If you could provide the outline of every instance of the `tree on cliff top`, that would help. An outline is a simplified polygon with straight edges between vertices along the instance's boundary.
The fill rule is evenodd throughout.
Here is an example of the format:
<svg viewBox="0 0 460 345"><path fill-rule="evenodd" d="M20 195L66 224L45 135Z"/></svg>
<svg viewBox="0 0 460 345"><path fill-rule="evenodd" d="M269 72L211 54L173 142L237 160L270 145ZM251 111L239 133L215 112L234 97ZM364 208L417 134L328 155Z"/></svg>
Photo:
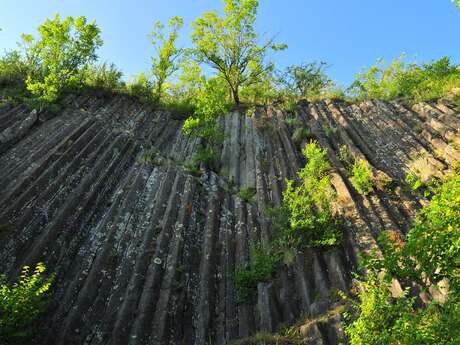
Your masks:
<svg viewBox="0 0 460 345"><path fill-rule="evenodd" d="M87 23L86 18L82 16L75 18L69 16L62 21L58 14L52 19L48 19L38 27L40 38L35 40L32 35L23 35L23 40L25 47L25 52L27 60L32 62L37 68L34 72L29 75L26 82L28 90L35 96L44 101L50 102L54 102L58 97L63 88L78 77L79 70L85 67L91 62L97 60L96 49L102 45L102 41L100 37L100 30L95 22Z"/></svg>
<svg viewBox="0 0 460 345"><path fill-rule="evenodd" d="M286 44L275 44L271 38L259 46L259 39L254 27L256 19L258 4L258 0L224 0L224 15L220 17L217 11L206 12L192 24L193 28L192 39L194 46L193 52L198 61L205 63L220 73L227 83L236 105L240 103L239 94L241 87L257 83L262 75L270 68L270 64L265 61L268 52L286 49Z"/></svg>
<svg viewBox="0 0 460 345"><path fill-rule="evenodd" d="M164 32L165 27L161 22L157 21L154 24L154 29L150 36L152 42L157 52L157 56L152 57L152 73L155 83L155 97L157 101L159 101L163 92L164 84L169 77L175 72L176 72L179 66L179 59L183 51L184 50L176 47L176 41L178 37L178 31L183 27L183 18L175 16L169 20L168 25L170 31L167 37Z"/></svg>

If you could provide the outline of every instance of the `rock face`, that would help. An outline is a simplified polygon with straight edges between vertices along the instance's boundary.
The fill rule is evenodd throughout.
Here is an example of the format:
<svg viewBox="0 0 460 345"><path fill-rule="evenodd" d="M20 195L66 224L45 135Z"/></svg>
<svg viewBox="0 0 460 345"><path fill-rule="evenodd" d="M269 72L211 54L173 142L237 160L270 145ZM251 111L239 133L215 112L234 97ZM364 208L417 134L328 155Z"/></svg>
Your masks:
<svg viewBox="0 0 460 345"><path fill-rule="evenodd" d="M410 168L424 178L441 175L460 158L460 118L450 106L441 102L408 108L401 104L372 101L351 105L333 102L300 105L293 116L276 109L259 109L251 117L234 110L218 123L226 137L217 148L217 161L207 167L202 163L200 174L190 173L186 164L201 145L199 140L182 135L180 120L163 111L156 111L120 97L108 99L81 96L68 99L66 108L57 117L41 116L20 106L0 108L0 225L0 270L14 280L23 265L43 261L50 272L56 272L56 280L40 343L52 345L89 344L119 345L164 344L223 344L258 333L276 332L280 324L293 323L300 317L318 318L330 308L334 291L348 292L351 284L350 273L356 269L358 252L376 247L376 237L384 230L406 233L421 201L400 186ZM329 158L334 167L333 184L338 193L337 209L345 217L343 246L331 251L307 250L296 254L292 265L279 267L274 281L259 284L253 302L238 303L233 278L235 270L248 262L251 248L259 241L268 241L273 232L265 211L268 206L280 204L286 178L293 178L304 162L299 150L310 136L328 150ZM368 160L381 184L370 196L361 196L353 187L338 153L344 144L354 157ZM304 330L310 339L306 343L336 345L344 336L335 318L330 322L312 323ZM243 187L256 191L253 202L244 202L237 192ZM299 137L294 132L300 128L310 128L310 134Z"/></svg>

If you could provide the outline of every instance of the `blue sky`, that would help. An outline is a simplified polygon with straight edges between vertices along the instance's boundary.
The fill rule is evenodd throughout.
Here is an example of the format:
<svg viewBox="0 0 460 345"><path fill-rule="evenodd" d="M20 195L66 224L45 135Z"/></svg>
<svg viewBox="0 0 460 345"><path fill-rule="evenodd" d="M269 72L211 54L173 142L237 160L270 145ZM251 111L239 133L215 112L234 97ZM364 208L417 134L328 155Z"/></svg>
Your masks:
<svg viewBox="0 0 460 345"><path fill-rule="evenodd" d="M448 0L386 0L382 1L360 0L260 0L259 14L257 26L259 32L277 36L277 40L289 44L289 49L273 56L279 67L316 60L330 62L329 75L345 87L352 82L355 74L362 68L373 64L377 58L391 59L405 53L419 61L431 60L446 55L456 62L460 62L460 11ZM187 47L189 40L190 22L206 10L221 8L221 0L0 0L0 50L14 48L21 33L36 33L36 27L47 18L57 13L76 16L83 15L96 20L102 31L104 45L98 53L102 61L114 62L127 76L148 69L152 49L146 35L151 31L153 20L167 21L173 15L183 16L185 22L180 44Z"/></svg>

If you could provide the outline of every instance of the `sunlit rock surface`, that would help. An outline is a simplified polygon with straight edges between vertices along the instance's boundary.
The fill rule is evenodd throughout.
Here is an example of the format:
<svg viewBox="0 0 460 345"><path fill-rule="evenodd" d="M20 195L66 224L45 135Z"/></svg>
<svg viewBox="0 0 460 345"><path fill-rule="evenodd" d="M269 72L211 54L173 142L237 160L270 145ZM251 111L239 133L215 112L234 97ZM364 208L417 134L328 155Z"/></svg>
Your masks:
<svg viewBox="0 0 460 345"><path fill-rule="evenodd" d="M282 325L310 319L300 328L307 344L338 344L343 337L339 315L332 313L337 290L348 292L352 284L351 273L357 266L357 253L375 248L377 235L387 229L405 234L422 202L402 187L406 174L412 169L425 179L445 174L451 164L460 159L460 117L447 102L425 103L410 108L402 104L371 101L352 105L333 101L300 105L293 116L273 108L256 110L252 117L235 110L218 123L225 135L223 143L217 146L218 160L210 166L201 165L201 172L192 174L186 164L202 144L197 139L183 136L180 118L121 97L107 99L85 96L68 98L66 108L56 116L31 112L20 106L4 106L0 111L0 270L13 279L23 265L41 261L57 276L39 344L61 345L84 344L136 345L145 344L223 344L259 333L274 333ZM338 193L337 209L345 218L343 247L324 252L311 249L297 253L291 266L281 265L273 282L260 283L253 302L238 304L233 278L235 270L248 262L251 247L260 241L267 241L274 235L264 209L280 204L286 178L293 178L304 162L299 149L310 139L315 139L327 150L334 169L332 181ZM373 166L378 188L366 198L355 191L339 156L340 145L345 145L356 158L366 159ZM247 203L237 196L241 186L256 191L253 203ZM293 134L298 127L310 128L311 136L293 142Z"/></svg>

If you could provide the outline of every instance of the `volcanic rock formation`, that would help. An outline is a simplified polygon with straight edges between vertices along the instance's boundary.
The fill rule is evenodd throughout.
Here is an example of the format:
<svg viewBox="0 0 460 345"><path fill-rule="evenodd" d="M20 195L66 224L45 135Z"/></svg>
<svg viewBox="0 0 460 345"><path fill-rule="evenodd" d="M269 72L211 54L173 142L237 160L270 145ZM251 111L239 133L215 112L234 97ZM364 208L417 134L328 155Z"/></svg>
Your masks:
<svg viewBox="0 0 460 345"><path fill-rule="evenodd" d="M408 171L415 171L424 179L443 175L452 164L460 159L460 117L446 101L423 103L411 108L397 102L367 101L356 105L335 101L299 104L293 115L271 107L257 109L252 116L235 110L220 119L219 126L225 135L222 143L216 146L217 160L211 164L201 164L199 172L190 170L187 163L202 145L200 139L184 136L181 129L183 120L164 111L156 110L120 96L107 99L88 96L68 97L63 111L57 117L31 111L22 106L4 106L0 112L0 270L14 280L23 265L43 261L56 278L39 344L58 345L224 344L259 333L276 333L280 326L306 320L301 328L307 344L338 344L343 335L333 296L337 290L348 292L352 283L351 274L357 267L357 253L377 247L376 238L382 231L391 230L405 234L423 201L402 187ZM256 298L244 303L237 301L234 272L248 262L251 248L259 241L267 241L274 235L265 208L280 204L286 178L292 178L304 164L300 149L309 139L315 139L324 147L333 166L332 182L338 194L337 208L345 219L343 246L329 251L310 249L297 253L291 265L281 265L272 281L258 284ZM374 193L364 197L354 189L338 153L344 144L353 156L368 161L377 179L377 187ZM243 187L255 191L253 202L244 201L237 192ZM297 128L310 128L309 135L292 139Z"/></svg>

